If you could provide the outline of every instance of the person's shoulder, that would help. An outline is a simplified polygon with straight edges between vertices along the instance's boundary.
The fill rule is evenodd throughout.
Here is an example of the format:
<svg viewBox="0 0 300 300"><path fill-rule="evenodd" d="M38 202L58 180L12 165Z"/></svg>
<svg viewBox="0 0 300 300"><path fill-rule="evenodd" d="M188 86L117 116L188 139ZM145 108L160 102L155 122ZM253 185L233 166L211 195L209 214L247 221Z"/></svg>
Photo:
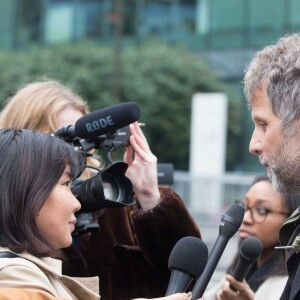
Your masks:
<svg viewBox="0 0 300 300"><path fill-rule="evenodd" d="M159 190L161 197L161 203L169 205L181 206L185 204L184 203L183 201L176 191L171 188L170 186L164 185L159 185Z"/></svg>
<svg viewBox="0 0 300 300"><path fill-rule="evenodd" d="M11 253L13 252L5 252L10 254L12 255L2 256L0 259L0 270L2 270L6 268L11 268L19 266L21 267L22 266L34 269L39 269L36 265L35 263L30 260L23 257L22 256L22 255Z"/></svg>
<svg viewBox="0 0 300 300"><path fill-rule="evenodd" d="M17 288L21 289L25 288L41 290L48 292L51 295L55 295L55 290L47 274L37 265L33 262L27 259L20 257L15 257L11 258L0 258L0 288ZM9 277L9 285L7 280Z"/></svg>
<svg viewBox="0 0 300 300"><path fill-rule="evenodd" d="M19 256L11 258L0 258L0 280L4 280L13 273L16 280L23 278L21 277L26 276L26 278L33 277L41 278L45 277L45 275L43 271L33 262L29 260Z"/></svg>
<svg viewBox="0 0 300 300"><path fill-rule="evenodd" d="M287 281L288 277L289 276L280 276L276 275L278 276L272 276L265 280L258 289L255 294L255 300L268 300L279 299L283 291Z"/></svg>

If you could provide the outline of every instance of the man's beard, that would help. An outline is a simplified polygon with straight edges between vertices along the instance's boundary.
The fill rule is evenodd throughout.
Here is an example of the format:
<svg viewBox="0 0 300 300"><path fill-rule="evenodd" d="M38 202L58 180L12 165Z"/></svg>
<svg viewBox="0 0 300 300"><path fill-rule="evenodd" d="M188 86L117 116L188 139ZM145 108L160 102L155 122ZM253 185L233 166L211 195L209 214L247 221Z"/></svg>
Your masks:
<svg viewBox="0 0 300 300"><path fill-rule="evenodd" d="M268 174L271 180L273 187L277 192L285 194L291 194L300 193L300 150L298 145L293 143L292 138L289 140L285 139L279 146L277 153L279 153L273 157L267 157L269 166L268 169Z"/></svg>

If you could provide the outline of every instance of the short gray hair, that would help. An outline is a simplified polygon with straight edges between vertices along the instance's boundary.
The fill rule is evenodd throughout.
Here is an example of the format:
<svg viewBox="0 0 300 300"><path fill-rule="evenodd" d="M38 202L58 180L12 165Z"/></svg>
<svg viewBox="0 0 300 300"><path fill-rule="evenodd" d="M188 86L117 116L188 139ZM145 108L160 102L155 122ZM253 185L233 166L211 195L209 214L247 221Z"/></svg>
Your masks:
<svg viewBox="0 0 300 300"><path fill-rule="evenodd" d="M262 88L263 84L266 84L267 89L267 93L270 103L271 108L274 114L281 119L283 130L293 127L300 116L300 34L294 34L292 35L287 35L279 39L277 44L265 47L263 50L259 51L247 67L244 79L244 90L248 105L251 107L254 94L257 89Z"/></svg>

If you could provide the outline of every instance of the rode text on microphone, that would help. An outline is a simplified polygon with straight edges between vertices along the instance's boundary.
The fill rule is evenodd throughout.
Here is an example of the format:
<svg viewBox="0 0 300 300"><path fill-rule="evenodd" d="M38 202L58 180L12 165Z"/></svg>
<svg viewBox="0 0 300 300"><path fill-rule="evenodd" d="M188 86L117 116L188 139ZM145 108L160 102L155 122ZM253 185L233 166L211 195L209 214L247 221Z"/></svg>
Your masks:
<svg viewBox="0 0 300 300"><path fill-rule="evenodd" d="M77 216L77 220L76 229L73 234L74 236L98 229L100 227L92 223L91 212L99 210L106 207L118 207L126 205L131 205L136 202L131 199L132 191L132 183L125 175L128 165L123 162L112 163L111 153L120 147L125 147L129 145L129 138L130 134L129 127L130 124L139 120L140 116L140 108L135 102L125 102L92 112L78 119L74 126L71 125L60 128L53 135L60 138L66 142L74 145L75 150L82 154L84 161L88 157L93 155L90 151L96 149L102 149L107 151L108 167L102 170L93 168L97 173L94 177L84 180L78 178L73 181L71 189L76 198L81 202L81 209ZM90 166L85 165L88 169Z"/></svg>

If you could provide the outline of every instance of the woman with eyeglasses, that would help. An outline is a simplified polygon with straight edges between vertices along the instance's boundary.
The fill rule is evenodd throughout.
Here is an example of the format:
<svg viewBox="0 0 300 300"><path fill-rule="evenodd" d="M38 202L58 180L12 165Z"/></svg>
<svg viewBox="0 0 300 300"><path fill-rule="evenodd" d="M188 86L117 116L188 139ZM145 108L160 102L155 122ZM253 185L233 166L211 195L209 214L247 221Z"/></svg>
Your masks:
<svg viewBox="0 0 300 300"><path fill-rule="evenodd" d="M261 255L256 262L251 267L244 281L238 282L231 276L239 259L239 250L228 269L226 277L222 282L206 292L203 297L204 300L254 300L269 300L279 299L285 285L287 278L287 272L283 255L281 250L274 248L279 245L279 231L285 220L300 204L300 195L283 195L278 193L274 190L270 181L266 174L255 178L246 194L242 203L245 207L245 213L243 221L239 231L240 244L245 238L253 236L259 239L263 245L263 250Z"/></svg>

